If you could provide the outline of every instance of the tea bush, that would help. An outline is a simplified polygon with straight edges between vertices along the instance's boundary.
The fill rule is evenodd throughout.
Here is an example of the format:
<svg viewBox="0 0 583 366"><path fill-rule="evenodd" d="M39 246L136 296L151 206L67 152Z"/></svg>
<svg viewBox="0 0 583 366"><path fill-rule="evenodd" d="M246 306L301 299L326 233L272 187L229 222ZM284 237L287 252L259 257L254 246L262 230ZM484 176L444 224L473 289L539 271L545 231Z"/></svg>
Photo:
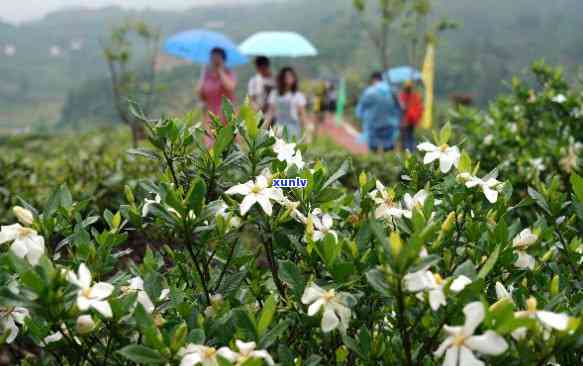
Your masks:
<svg viewBox="0 0 583 366"><path fill-rule="evenodd" d="M573 170L561 173L557 160L546 155L548 169L542 179L535 167L511 168L528 152L502 145L498 156L474 141L472 134L456 134L449 124L419 146L419 153L405 157L398 176L389 183L378 179L374 172L360 171L354 188L341 183L350 169L350 162L328 165L325 158L316 161L304 160L307 147L286 140L261 126L260 118L245 104L237 112L225 104L226 125L215 119L209 131L178 118L146 122L151 147L131 151L133 156L141 156L143 166L156 167L158 173L124 187L125 202L117 208L98 211L85 200L77 201L65 184L60 186L45 200L13 207L14 220L0 232L0 295L2 339L14 359L25 365L116 365L139 364L214 365L485 365L581 365L582 327L583 179ZM306 179L306 187L280 188L271 185L274 179L295 178ZM554 91L548 89L538 108L555 110ZM139 233L149 248L126 245ZM574 128L564 128L566 141L579 141ZM487 127L497 141L508 132ZM129 255L132 250L145 252L138 260ZM206 136L215 140L211 149L204 144ZM550 144L559 143L547 134Z"/></svg>

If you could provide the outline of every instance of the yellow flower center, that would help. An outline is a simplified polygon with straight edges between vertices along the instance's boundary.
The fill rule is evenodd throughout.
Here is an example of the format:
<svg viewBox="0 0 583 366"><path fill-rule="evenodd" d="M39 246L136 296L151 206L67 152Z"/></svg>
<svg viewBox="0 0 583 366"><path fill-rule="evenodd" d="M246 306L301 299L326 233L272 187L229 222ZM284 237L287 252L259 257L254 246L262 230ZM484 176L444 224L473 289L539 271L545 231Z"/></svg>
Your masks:
<svg viewBox="0 0 583 366"><path fill-rule="evenodd" d="M335 291L333 290L329 290L324 293L323 296L322 296L325 302L328 303L333 299L335 298Z"/></svg>
<svg viewBox="0 0 583 366"><path fill-rule="evenodd" d="M91 288L86 288L82 290L82 295L87 298L91 298Z"/></svg>
<svg viewBox="0 0 583 366"><path fill-rule="evenodd" d="M257 186L259 185L255 185L251 188L251 192L256 194L261 192L261 187Z"/></svg>
<svg viewBox="0 0 583 366"><path fill-rule="evenodd" d="M207 347L204 352L204 357L208 359L213 359L217 352L215 348L211 347Z"/></svg>
<svg viewBox="0 0 583 366"><path fill-rule="evenodd" d="M434 273L434 277L437 284L439 285L443 284L444 280L443 279L440 275L441 274L436 273L435 275Z"/></svg>
<svg viewBox="0 0 583 366"><path fill-rule="evenodd" d="M527 301L527 311L532 314L536 313L537 309L537 301L534 297L530 297Z"/></svg>
<svg viewBox="0 0 583 366"><path fill-rule="evenodd" d="M446 150L450 147L447 144L443 144L439 146L439 150L442 152L448 151Z"/></svg>
<svg viewBox="0 0 583 366"><path fill-rule="evenodd" d="M19 238L25 238L34 234L35 234L35 231L32 229L24 227L22 227L18 229L18 234Z"/></svg>
<svg viewBox="0 0 583 366"><path fill-rule="evenodd" d="M461 335L456 335L452 343L454 346L461 347L464 343L466 338L465 336L460 334Z"/></svg>

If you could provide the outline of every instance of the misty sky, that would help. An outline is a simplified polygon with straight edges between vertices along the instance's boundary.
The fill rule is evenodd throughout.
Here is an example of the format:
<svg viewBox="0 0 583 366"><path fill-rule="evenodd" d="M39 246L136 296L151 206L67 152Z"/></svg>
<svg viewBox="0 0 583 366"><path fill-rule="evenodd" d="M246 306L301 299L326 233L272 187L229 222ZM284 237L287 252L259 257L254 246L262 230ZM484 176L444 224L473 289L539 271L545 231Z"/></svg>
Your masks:
<svg viewBox="0 0 583 366"><path fill-rule="evenodd" d="M15 0L0 0L0 19L15 23L40 18L49 12L65 7L81 6L84 7L100 7L110 5L116 5L128 8L143 8L148 7L158 9L183 9L192 7L198 5L204 5L215 4L220 2L233 3L251 2L253 0Z"/></svg>

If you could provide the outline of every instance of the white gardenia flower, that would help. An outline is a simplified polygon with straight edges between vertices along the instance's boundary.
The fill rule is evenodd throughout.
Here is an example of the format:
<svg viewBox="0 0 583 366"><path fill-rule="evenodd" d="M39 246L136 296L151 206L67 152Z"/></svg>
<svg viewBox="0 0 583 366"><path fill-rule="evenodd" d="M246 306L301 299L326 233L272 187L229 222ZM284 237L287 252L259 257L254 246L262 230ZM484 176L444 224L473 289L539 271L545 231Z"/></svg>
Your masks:
<svg viewBox="0 0 583 366"><path fill-rule="evenodd" d="M286 161L289 166L294 165L300 170L304 168L305 164L305 163L303 160L302 155L300 150L298 150L294 156L290 159Z"/></svg>
<svg viewBox="0 0 583 366"><path fill-rule="evenodd" d="M217 358L218 352L215 348L202 345L190 344L180 350L178 354L182 358L180 366L192 366L196 365L209 366L219 366L219 362Z"/></svg>
<svg viewBox="0 0 583 366"><path fill-rule="evenodd" d="M394 202L394 196L388 192L386 188L381 182L377 180L376 183L376 189L369 193L369 195L377 205L377 207L375 210L375 218L380 218L387 219L393 217L400 218L408 213L407 210L402 209L399 204Z"/></svg>
<svg viewBox="0 0 583 366"><path fill-rule="evenodd" d="M333 235L337 241L337 235L336 231L332 230L333 222L332 217L328 214L323 213L320 209L314 209L312 212L312 216L314 228L313 239L315 241L323 240L326 235L329 234Z"/></svg>
<svg viewBox="0 0 583 366"><path fill-rule="evenodd" d="M296 150L296 143L288 143L284 140L276 137L276 141L273 146L273 150L277 155L277 159L280 161L287 161L293 158Z"/></svg>
<svg viewBox="0 0 583 366"><path fill-rule="evenodd" d="M273 150L277 155L277 159L280 161L284 161L290 166L295 164L298 169L302 169L305 165L305 162L303 161L301 151L299 150L296 151L296 143L288 143L282 139L276 138L276 142L273 146Z"/></svg>
<svg viewBox="0 0 583 366"><path fill-rule="evenodd" d="M528 248L538 240L538 236L532 232L530 228L526 228L519 233L513 240L513 246L518 257L514 265L519 268L527 268L533 270L536 262L533 256L529 255L526 251Z"/></svg>
<svg viewBox="0 0 583 366"><path fill-rule="evenodd" d="M494 331L489 330L480 335L474 335L475 330L484 319L485 311L483 304L480 302L473 302L466 305L463 310L465 317L465 322L463 326L451 326L445 325L444 329L447 334L446 338L435 352L436 356L440 357L445 353L443 366L484 366L485 364L474 355L474 351L487 355L499 355L507 351L508 345L506 341Z"/></svg>
<svg viewBox="0 0 583 366"><path fill-rule="evenodd" d="M501 282L497 281L495 284L495 288L497 299L500 300L507 299L513 302L513 299L511 294Z"/></svg>
<svg viewBox="0 0 583 366"><path fill-rule="evenodd" d="M138 276L129 279L129 286L122 289L123 292L128 293L137 292L137 302L141 304L148 313L153 313L155 306L147 293L144 289L144 282L142 278Z"/></svg>
<svg viewBox="0 0 583 366"><path fill-rule="evenodd" d="M425 142L418 145L417 148L421 151L426 152L424 159L424 164L430 164L437 160L439 160L440 169L442 173L446 173L450 171L453 166L457 167L461 154L458 147L454 146L450 147L448 144L444 144L437 146L428 142Z"/></svg>
<svg viewBox="0 0 583 366"><path fill-rule="evenodd" d="M112 310L106 299L111 295L114 289L114 286L106 282L99 282L92 285L92 277L91 273L84 263L81 263L78 270L78 274L76 274L72 271L67 271L67 278L69 282L80 288L77 295L77 306L80 311L87 311L90 307L96 310L105 317L108 318L112 317Z"/></svg>
<svg viewBox="0 0 583 366"><path fill-rule="evenodd" d="M300 203L289 200L287 197L283 197L283 199L278 203L289 210L289 213L291 217L295 220L300 223L306 224L307 220L306 216L300 211L296 208L299 207Z"/></svg>
<svg viewBox="0 0 583 366"><path fill-rule="evenodd" d="M14 206L13 208L13 212L16 217L21 224L26 226L30 226L32 225L34 221L34 217L33 213L29 210L19 206Z"/></svg>
<svg viewBox="0 0 583 366"><path fill-rule="evenodd" d="M527 318L534 319L540 322L545 329L553 329L561 331L565 331L568 327L569 321L569 316L563 313L556 313L537 309L538 302L534 297L530 297L527 301L527 310L516 312L515 315L518 318ZM512 336L517 340L525 339L527 330L525 327L521 327L512 332Z"/></svg>
<svg viewBox="0 0 583 366"><path fill-rule="evenodd" d="M425 268L416 272L406 274L404 277L404 287L411 292L418 292L427 291L430 305L433 311L437 311L441 306L446 304L446 298L444 292L444 287L447 281L442 278L439 274L435 273L435 274ZM460 275L452 281L449 288L451 292L458 293L460 292L473 281L464 275Z"/></svg>
<svg viewBox="0 0 583 366"><path fill-rule="evenodd" d="M323 332L329 332L339 327L342 331L347 329L352 315L350 309L342 299L343 293L336 293L334 289L329 290L325 290L315 284L312 284L306 288L302 296L301 301L304 305L309 305L307 313L310 317L316 315L323 308L323 313L321 325Z"/></svg>
<svg viewBox="0 0 583 366"><path fill-rule="evenodd" d="M0 307L0 324L1 334L9 333L5 341L7 344L12 343L18 334L19 330L17 323L23 325L26 318L30 316L28 310L22 307Z"/></svg>
<svg viewBox="0 0 583 366"><path fill-rule="evenodd" d="M534 167L533 168L540 172L544 171L545 169L544 161L543 158L536 158L530 160L530 164Z"/></svg>
<svg viewBox="0 0 583 366"><path fill-rule="evenodd" d="M553 102L560 104L564 103L567 99L563 94L559 94L555 96L552 99Z"/></svg>
<svg viewBox="0 0 583 366"><path fill-rule="evenodd" d="M484 137L484 144L487 145L491 145L494 140L494 136L492 134L488 134L488 135Z"/></svg>
<svg viewBox="0 0 583 366"><path fill-rule="evenodd" d="M0 244L13 241L10 249L18 258L26 258L29 263L34 266L37 265L45 250L44 238L31 228L21 226L21 225L17 223L12 225L4 226L0 227Z"/></svg>
<svg viewBox="0 0 583 366"><path fill-rule="evenodd" d="M256 342L245 342L238 340L235 341L239 352L233 351L227 347L223 347L218 350L218 354L225 359L232 363L236 366L241 366L250 360L255 359L261 359L265 361L268 365L274 365L273 359L270 355L266 350L256 350Z"/></svg>
<svg viewBox="0 0 583 366"><path fill-rule="evenodd" d="M496 203L499 193L498 189L502 183L494 177L489 177L479 178L468 173L464 172L459 174L458 177L460 179L464 182L466 187L471 188L477 187L481 189L485 196L487 200L491 203Z"/></svg>
<svg viewBox="0 0 583 366"><path fill-rule="evenodd" d="M262 175L256 177L255 182L251 181L231 187L231 188L224 193L231 195L237 194L245 196L240 205L240 209L241 215L245 215L254 204L258 203L267 215L271 217L272 211L272 207L271 200L278 202L282 200L284 196L280 188L268 187L268 181L266 177Z"/></svg>
<svg viewBox="0 0 583 366"><path fill-rule="evenodd" d="M145 202L142 208L142 217L148 216L150 207L151 206L155 204L160 204L161 202L161 196L158 194L156 194L154 199L145 199L144 202Z"/></svg>

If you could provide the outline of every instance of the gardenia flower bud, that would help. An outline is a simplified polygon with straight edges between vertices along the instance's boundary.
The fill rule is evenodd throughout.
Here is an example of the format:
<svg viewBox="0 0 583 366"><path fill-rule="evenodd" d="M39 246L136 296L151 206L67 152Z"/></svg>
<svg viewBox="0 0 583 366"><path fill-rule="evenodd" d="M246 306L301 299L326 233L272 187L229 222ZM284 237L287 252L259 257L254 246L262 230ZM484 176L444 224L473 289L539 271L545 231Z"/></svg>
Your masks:
<svg viewBox="0 0 583 366"><path fill-rule="evenodd" d="M95 323L92 318L91 315L82 315L77 318L76 324L76 328L78 333L83 335L89 333L93 331L95 327Z"/></svg>
<svg viewBox="0 0 583 366"><path fill-rule="evenodd" d="M450 212L442 224L441 229L442 231L447 233L448 232L453 228L453 224L455 219L455 212L451 211L453 212Z"/></svg>
<svg viewBox="0 0 583 366"><path fill-rule="evenodd" d="M32 212L29 210L19 206L14 206L13 208L13 212L16 217L21 224L27 226L28 226L32 225L34 220L34 216Z"/></svg>

